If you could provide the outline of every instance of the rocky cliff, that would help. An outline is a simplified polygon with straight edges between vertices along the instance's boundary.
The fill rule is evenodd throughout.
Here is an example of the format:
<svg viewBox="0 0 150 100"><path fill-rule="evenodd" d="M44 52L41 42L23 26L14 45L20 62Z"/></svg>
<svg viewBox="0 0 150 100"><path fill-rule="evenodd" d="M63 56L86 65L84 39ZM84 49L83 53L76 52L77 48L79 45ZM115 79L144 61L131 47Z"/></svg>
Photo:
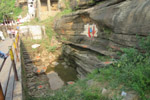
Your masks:
<svg viewBox="0 0 150 100"><path fill-rule="evenodd" d="M137 35L140 36L147 36L149 32L150 26L149 24L150 20L150 11L149 13L150 7L150 1L148 0L101 0L103 1L98 0L94 2L87 3L88 0L70 0L72 1L71 6L73 10L77 7L82 9L83 10L78 10L75 12L71 14L63 16L63 17L55 22L54 28L57 33L59 33L60 37L63 39L64 47L63 51L65 56L69 58L67 59L72 62L77 69L77 70L81 77L83 77L89 72L98 67L103 67L112 62L108 59L106 60L100 59L102 60L98 59L98 56L102 56L104 59L106 55L110 58L117 58L116 51L120 51L120 48L128 47L132 47L139 48L138 46Z"/></svg>
<svg viewBox="0 0 150 100"><path fill-rule="evenodd" d="M105 0L69 0L70 4L70 7L74 10L81 9L85 9L95 5L99 2L101 1L101 2Z"/></svg>

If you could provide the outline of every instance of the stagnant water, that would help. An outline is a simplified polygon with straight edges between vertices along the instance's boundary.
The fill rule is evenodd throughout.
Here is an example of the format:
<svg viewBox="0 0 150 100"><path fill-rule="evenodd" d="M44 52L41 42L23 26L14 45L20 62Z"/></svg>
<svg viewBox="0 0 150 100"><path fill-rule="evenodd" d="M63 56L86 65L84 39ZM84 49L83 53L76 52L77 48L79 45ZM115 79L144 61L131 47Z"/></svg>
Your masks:
<svg viewBox="0 0 150 100"><path fill-rule="evenodd" d="M70 81L76 81L77 79L77 74L78 74L76 70L77 69L72 68L74 67L69 66L66 68L65 69L64 65L65 67L68 62L66 62L62 59L60 60L61 59L55 61L59 63L59 64L54 67L50 65L52 65L51 63L47 68L46 73L50 73L48 72L52 71L56 72L61 79L66 83ZM37 50L38 48L38 52L36 52L32 51L31 45L33 44L31 43L26 41L26 43L24 43L24 49L29 52L30 50L31 59L38 55L38 53L43 51L43 48L41 51L38 47ZM43 65L41 64L45 62L43 62L35 62L34 65L36 66L40 65L38 66ZM67 63L65 65L61 63L65 63L63 62Z"/></svg>
<svg viewBox="0 0 150 100"><path fill-rule="evenodd" d="M66 83L69 81L73 81L77 80L77 71L73 68L71 67L65 68L63 64L61 64L65 62L63 60L59 60L56 62L60 63L54 67L51 67L51 65L48 66L46 72L47 73L51 71L53 71L57 72L57 73L62 80Z"/></svg>

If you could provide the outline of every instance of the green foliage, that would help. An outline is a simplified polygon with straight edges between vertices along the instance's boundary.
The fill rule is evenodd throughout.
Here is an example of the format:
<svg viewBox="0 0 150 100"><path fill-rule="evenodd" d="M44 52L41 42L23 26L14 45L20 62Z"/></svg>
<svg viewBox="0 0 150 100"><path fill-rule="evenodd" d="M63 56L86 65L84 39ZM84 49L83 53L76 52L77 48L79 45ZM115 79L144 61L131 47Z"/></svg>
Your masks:
<svg viewBox="0 0 150 100"><path fill-rule="evenodd" d="M6 15L12 18L16 18L16 16L18 16L21 12L23 10L19 9L21 8L15 7L15 1L17 0L1 0L0 3L0 22L4 21L3 20L4 15ZM12 13L12 14L11 15L11 13Z"/></svg>
<svg viewBox="0 0 150 100"><path fill-rule="evenodd" d="M63 17L61 16L69 14L73 11L72 10L70 7L70 2L67 0L63 0L63 1L65 4L66 8L55 16L55 19L57 17L58 18Z"/></svg>
<svg viewBox="0 0 150 100"><path fill-rule="evenodd" d="M145 50L147 51L145 52L150 52L149 49L150 51L150 36L146 37L148 38L141 38L140 43L140 47Z"/></svg>
<svg viewBox="0 0 150 100"><path fill-rule="evenodd" d="M101 55L98 55L97 58L102 61L108 61L112 60L110 57Z"/></svg>
<svg viewBox="0 0 150 100"><path fill-rule="evenodd" d="M65 4L66 8L66 9L70 9L70 2L67 0L63 0Z"/></svg>
<svg viewBox="0 0 150 100"><path fill-rule="evenodd" d="M57 15L61 16L66 15L71 13L73 11L70 9L66 9L64 10Z"/></svg>
<svg viewBox="0 0 150 100"><path fill-rule="evenodd" d="M96 88L90 87L86 85L86 81L85 80L81 80L77 82L76 83L76 84L65 87L63 87L63 88L56 91L55 92L49 91L50 92L50 96L38 98L33 98L31 97L27 99L29 100L110 100L106 97L102 96L98 88Z"/></svg>
<svg viewBox="0 0 150 100"><path fill-rule="evenodd" d="M92 4L96 2L94 0L90 0L89 3Z"/></svg>
<svg viewBox="0 0 150 100"><path fill-rule="evenodd" d="M55 19L57 17L58 18L62 17L64 15L71 14L69 13L73 12L69 5L70 5L70 4L69 0L68 2L65 0L64 0L66 8L55 16Z"/></svg>
<svg viewBox="0 0 150 100"><path fill-rule="evenodd" d="M47 28L49 27L46 27L46 33L49 38L49 40L51 40L53 35L54 35L54 32L52 28L51 27Z"/></svg>
<svg viewBox="0 0 150 100"><path fill-rule="evenodd" d="M102 81L109 80L111 84L123 84L127 87L131 87L129 88L133 89L139 93L142 99L143 100L147 100L145 95L146 93L150 93L150 56L149 52L143 53L142 53L137 50L133 48L125 48L127 49L122 49L122 50L124 53L117 62L113 65L109 66L109 68L105 68L101 69L101 73L100 78L104 78L99 80ZM141 46L143 47L141 48L147 51L149 51L150 50L149 45L150 47L150 37L146 38L148 39L141 40L143 41Z"/></svg>
<svg viewBox="0 0 150 100"><path fill-rule="evenodd" d="M107 35L111 34L112 32L112 30L106 27L104 29L103 27L103 32Z"/></svg>
<svg viewBox="0 0 150 100"><path fill-rule="evenodd" d="M99 100L102 99L101 97L101 95L97 94L100 92L98 89L94 89L93 91L91 88L86 88L85 90L83 90L81 95L82 95L82 100ZM103 100L107 100L107 99L103 99ZM92 91L91 90L92 90Z"/></svg>
<svg viewBox="0 0 150 100"><path fill-rule="evenodd" d="M57 46L47 46L46 49L50 52L54 52L56 50Z"/></svg>
<svg viewBox="0 0 150 100"><path fill-rule="evenodd" d="M13 16L11 16L15 19L17 19L17 15L18 17L22 11L22 9L18 7L16 7L13 12Z"/></svg>
<svg viewBox="0 0 150 100"><path fill-rule="evenodd" d="M77 3L75 8L78 9L79 9L79 5L81 1L82 2L83 1L77 0ZM96 2L93 0L91 0L86 3L88 4L94 4Z"/></svg>
<svg viewBox="0 0 150 100"><path fill-rule="evenodd" d="M62 36L61 40L66 41L67 41L67 38L63 37Z"/></svg>

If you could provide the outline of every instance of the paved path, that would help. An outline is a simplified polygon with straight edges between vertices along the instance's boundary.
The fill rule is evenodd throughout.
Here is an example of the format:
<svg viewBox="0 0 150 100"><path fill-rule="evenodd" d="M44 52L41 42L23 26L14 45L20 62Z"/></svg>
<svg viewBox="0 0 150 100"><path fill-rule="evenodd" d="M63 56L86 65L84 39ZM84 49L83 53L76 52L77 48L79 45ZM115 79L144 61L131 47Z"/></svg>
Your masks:
<svg viewBox="0 0 150 100"><path fill-rule="evenodd" d="M9 81L6 95L5 100L13 100L13 96L15 96L15 93L11 92L13 91L13 86L14 88L14 89L17 93L19 91L17 90L16 89L16 88L21 89L22 89L21 86L21 81L19 81L17 82L15 81L14 83L14 72L12 67L11 69L11 62L10 57L8 57L0 73L0 81L2 86L3 92L4 93L6 92L6 88L9 74L10 71L10 79ZM12 46L12 44L13 40L8 38L7 37L5 41L1 41L0 44L0 51L4 52L5 53L9 52L8 51L8 46ZM21 77L21 67L20 63L15 64L17 65L17 70L18 68L17 72L19 69L19 79L22 80L20 79ZM0 58L0 67L1 65L3 61L4 60ZM21 100L22 97L21 95L21 98L20 98L16 100ZM18 84L18 82L19 82L19 86L19 88L18 87L18 85L15 84ZM19 55L20 57L20 54Z"/></svg>
<svg viewBox="0 0 150 100"><path fill-rule="evenodd" d="M3 93L5 93L7 82L9 73L11 66L11 62L10 57L8 57L3 67L3 68L0 73L0 81L2 85ZM7 38L5 41L1 41L0 44L0 51L1 51L5 53L9 52L8 51L8 46L11 46L12 44L12 39ZM11 82L13 82L14 78L13 77L13 73L11 69L10 83ZM12 87L11 89L12 86L10 86L9 88L8 86L8 90L9 96L10 94L12 98L12 94L9 93L9 91L12 91ZM0 58L0 66L2 64L3 60L3 59Z"/></svg>
<svg viewBox="0 0 150 100"><path fill-rule="evenodd" d="M12 39L6 38L6 40L5 41L1 41L0 44L0 51L4 52L5 53L9 52L8 51L8 46L11 46L12 44ZM3 61L3 59L0 59L0 66ZM9 63L9 61L5 61L8 63Z"/></svg>

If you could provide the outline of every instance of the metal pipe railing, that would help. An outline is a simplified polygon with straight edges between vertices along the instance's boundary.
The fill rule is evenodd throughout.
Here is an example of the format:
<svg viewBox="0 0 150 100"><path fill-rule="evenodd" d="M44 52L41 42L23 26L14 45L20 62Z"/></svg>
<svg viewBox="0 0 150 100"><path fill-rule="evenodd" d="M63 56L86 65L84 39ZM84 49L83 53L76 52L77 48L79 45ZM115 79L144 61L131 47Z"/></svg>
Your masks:
<svg viewBox="0 0 150 100"><path fill-rule="evenodd" d="M12 68L13 68L15 80L18 81L19 81L18 75L16 67L16 63L14 59L16 56L16 61L19 62L19 58L18 54L19 48L18 44L19 40L19 32L16 36L15 41L13 41L13 47L15 51L15 57L12 49L12 46L9 46L9 53L11 60L12 63L8 74L8 77L5 90L5 94L2 87L1 82L0 83L0 100L5 100L7 93L8 86L9 84L11 72ZM0 73L2 71L4 64L5 66L6 59L9 57L5 58L4 59L2 63L0 69ZM13 81L13 89L12 93L14 91L14 87L15 81ZM12 97L13 99L13 94Z"/></svg>
<svg viewBox="0 0 150 100"><path fill-rule="evenodd" d="M2 69L7 58L4 58L3 62L2 63L0 69L0 73Z"/></svg>

